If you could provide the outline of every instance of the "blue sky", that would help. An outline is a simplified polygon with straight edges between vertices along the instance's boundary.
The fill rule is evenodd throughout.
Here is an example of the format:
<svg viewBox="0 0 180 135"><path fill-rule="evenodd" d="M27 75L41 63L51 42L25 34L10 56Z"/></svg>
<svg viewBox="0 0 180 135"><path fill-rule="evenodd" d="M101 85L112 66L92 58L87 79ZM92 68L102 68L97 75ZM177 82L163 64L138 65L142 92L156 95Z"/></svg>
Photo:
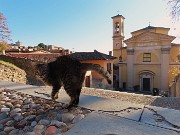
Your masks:
<svg viewBox="0 0 180 135"><path fill-rule="evenodd" d="M8 20L8 25L11 31L11 37L14 43L18 40L22 42L26 46L35 46L40 43L60 46L66 49L77 51L92 51L95 49L102 52L107 53L112 50L112 21L111 17L121 13L125 18L125 39L130 38L131 36L131 32L148 26L150 21L152 26L162 27L166 27L171 28L169 34L180 37L180 21L174 22L169 15L169 10L166 0L0 0L0 10ZM176 39L175 42L180 43L180 40Z"/></svg>

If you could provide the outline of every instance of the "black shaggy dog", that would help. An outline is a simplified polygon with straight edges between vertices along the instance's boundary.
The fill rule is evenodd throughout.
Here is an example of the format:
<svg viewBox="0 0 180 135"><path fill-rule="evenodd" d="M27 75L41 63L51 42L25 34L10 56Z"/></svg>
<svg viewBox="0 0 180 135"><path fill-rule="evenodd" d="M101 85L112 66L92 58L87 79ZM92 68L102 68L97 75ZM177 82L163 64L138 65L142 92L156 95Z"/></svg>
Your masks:
<svg viewBox="0 0 180 135"><path fill-rule="evenodd" d="M18 58L7 56L0 55L0 59L8 62L12 63L22 69L27 73L27 78L28 82L33 82L30 84L34 84L38 82L38 84L45 84L49 85L53 87L51 94L51 98L55 100L56 99L58 98L58 93L61 86L64 86L64 88L68 95L70 96L71 100L68 106L66 107L70 107L79 103L79 98L85 76L86 71L91 70L97 71L100 74L105 78L110 85L111 83L110 76L108 72L104 70L101 66L97 64L87 63L81 63L77 60L72 58L69 56L62 56L58 57L55 61L47 63L43 63L38 61L30 60L31 59Z"/></svg>

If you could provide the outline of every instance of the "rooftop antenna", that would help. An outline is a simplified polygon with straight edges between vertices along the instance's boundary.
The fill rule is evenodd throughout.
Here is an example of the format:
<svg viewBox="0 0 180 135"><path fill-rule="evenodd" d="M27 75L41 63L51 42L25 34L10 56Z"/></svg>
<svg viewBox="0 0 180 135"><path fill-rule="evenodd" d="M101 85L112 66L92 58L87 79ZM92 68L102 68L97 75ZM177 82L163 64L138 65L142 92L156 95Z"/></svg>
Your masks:
<svg viewBox="0 0 180 135"><path fill-rule="evenodd" d="M117 12L119 16L119 9Z"/></svg>

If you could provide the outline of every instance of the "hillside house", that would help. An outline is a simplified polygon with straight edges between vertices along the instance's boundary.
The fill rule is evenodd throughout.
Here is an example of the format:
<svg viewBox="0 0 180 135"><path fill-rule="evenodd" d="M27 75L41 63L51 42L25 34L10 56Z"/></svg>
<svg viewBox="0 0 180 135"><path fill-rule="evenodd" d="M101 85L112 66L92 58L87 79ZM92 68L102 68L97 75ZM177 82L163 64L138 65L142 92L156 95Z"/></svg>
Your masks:
<svg viewBox="0 0 180 135"><path fill-rule="evenodd" d="M98 88L107 89L113 89L113 61L115 58L113 56L98 52L99 51L94 50L94 52L77 52L70 54L70 56L79 60L80 60L81 63L92 63L101 65L105 70L109 71L110 75L112 75L112 83L110 86L107 82L103 77L96 72L94 71L88 71L87 70L85 79L84 84L83 86L88 87Z"/></svg>

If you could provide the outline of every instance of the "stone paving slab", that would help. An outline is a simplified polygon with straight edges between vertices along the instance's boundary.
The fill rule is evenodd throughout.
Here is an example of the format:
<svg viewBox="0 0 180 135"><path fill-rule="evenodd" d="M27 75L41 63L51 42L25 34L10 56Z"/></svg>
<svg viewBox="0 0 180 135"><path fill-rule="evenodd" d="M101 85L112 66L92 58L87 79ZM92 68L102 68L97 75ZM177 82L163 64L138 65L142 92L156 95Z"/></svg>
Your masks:
<svg viewBox="0 0 180 135"><path fill-rule="evenodd" d="M122 101L117 99L105 98L94 96L92 96L81 94L80 99L79 106L89 109L93 110L100 111L108 113L112 113L115 115L131 119L138 121L140 118L142 111L142 107L143 109L144 105L129 103L131 102ZM51 91L52 88L47 86L48 87L41 87L29 85L20 84L16 85L16 83L0 81L3 82L5 87L11 89L23 92L44 98L49 98L49 99L51 98L46 96L49 95L50 95ZM55 101L58 101L64 103L69 103L70 99L69 97L64 90L60 90L59 94L59 98ZM0 88L2 86L1 82L0 84ZM9 83L10 85L7 84Z"/></svg>
<svg viewBox="0 0 180 135"><path fill-rule="evenodd" d="M20 90L24 91L33 90L31 89L36 90L37 90L41 87L38 86L28 85L20 83L11 82L7 81L4 81L0 80L0 87L1 87L14 90L18 91L22 91Z"/></svg>
<svg viewBox="0 0 180 135"><path fill-rule="evenodd" d="M160 107L150 106L145 106L141 119L141 122L150 124L162 127L168 128L179 131L180 133L180 111L178 110L169 109Z"/></svg>
<svg viewBox="0 0 180 135"><path fill-rule="evenodd" d="M88 115L88 116L79 123L77 124L67 132L63 134L66 135L177 135L179 134L175 131L149 125L123 118L119 117L112 116L105 114L95 112Z"/></svg>
<svg viewBox="0 0 180 135"><path fill-rule="evenodd" d="M167 128L177 131L180 131L180 111L171 109L164 108L152 106L146 106L138 104L134 104L129 102L123 101L117 99L105 98L94 96L85 95L81 94L79 106L89 109L97 111L104 114L104 113L111 114L129 119L147 124L153 125L158 127ZM4 81L0 81L0 87L3 87L23 92L29 94L41 97L50 99L49 95L51 92L51 87L41 87L22 84ZM59 97L57 101L65 103L69 103L70 99L66 92L62 90L60 90Z"/></svg>
<svg viewBox="0 0 180 135"><path fill-rule="evenodd" d="M89 109L99 111L104 113L108 113L123 117L131 119L138 121L140 118L142 111L143 105L128 103L130 102L121 101L116 99L106 98L99 97L86 95L81 95L80 99L79 106ZM56 101L64 102L68 103L69 101L68 97L62 96ZM61 90L60 95L64 95L66 94L61 94L64 92L62 91Z"/></svg>
<svg viewBox="0 0 180 135"><path fill-rule="evenodd" d="M23 92L28 94L33 95L44 98L46 98L50 99L50 97L46 95L42 94L40 94L34 93L37 91L41 93L45 93L50 94L51 90L50 92L50 87L41 86L43 87L38 86L28 85L20 83L16 83L7 81L0 80L0 87L6 88L9 89Z"/></svg>

